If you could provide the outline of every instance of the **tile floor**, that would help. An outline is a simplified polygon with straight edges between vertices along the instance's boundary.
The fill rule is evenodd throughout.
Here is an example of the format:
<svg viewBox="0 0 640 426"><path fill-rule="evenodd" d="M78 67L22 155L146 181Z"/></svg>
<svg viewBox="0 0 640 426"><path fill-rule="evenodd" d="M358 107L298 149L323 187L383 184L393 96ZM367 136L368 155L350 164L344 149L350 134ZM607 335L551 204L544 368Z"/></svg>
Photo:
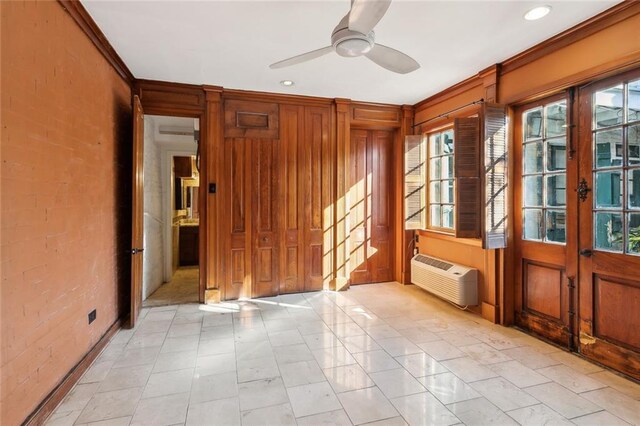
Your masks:
<svg viewBox="0 0 640 426"><path fill-rule="evenodd" d="M335 425L368 424L390 425L515 424L617 425L640 424L640 386L575 356L512 329L496 326L437 299L415 287L391 283L353 287L345 293L317 292L210 306L191 304L144 309L137 329L120 331L50 418L47 425L95 424L100 425Z"/></svg>
<svg viewBox="0 0 640 426"><path fill-rule="evenodd" d="M199 286L198 282L199 276L199 266L181 267L176 270L171 282L162 284L158 289L143 302L143 307L166 306L164 305L174 304L197 303L199 300Z"/></svg>

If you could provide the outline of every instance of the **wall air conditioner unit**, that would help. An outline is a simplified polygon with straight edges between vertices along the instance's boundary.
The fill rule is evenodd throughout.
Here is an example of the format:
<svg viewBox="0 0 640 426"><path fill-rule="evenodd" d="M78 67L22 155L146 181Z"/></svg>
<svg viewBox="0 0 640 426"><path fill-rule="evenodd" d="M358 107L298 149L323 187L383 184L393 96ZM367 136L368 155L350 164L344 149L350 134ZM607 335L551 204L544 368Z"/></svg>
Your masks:
<svg viewBox="0 0 640 426"><path fill-rule="evenodd" d="M437 296L461 306L474 305L478 305L477 274L477 270L464 266L455 264L431 257L418 254L411 259L411 275L412 283Z"/></svg>

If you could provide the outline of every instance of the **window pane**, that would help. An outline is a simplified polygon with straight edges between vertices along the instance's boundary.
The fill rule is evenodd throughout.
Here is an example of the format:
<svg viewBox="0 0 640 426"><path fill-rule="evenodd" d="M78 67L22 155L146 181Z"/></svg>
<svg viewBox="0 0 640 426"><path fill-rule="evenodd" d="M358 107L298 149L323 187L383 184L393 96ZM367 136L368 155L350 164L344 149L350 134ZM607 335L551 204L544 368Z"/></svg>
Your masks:
<svg viewBox="0 0 640 426"><path fill-rule="evenodd" d="M440 181L433 181L435 182L430 182L429 191L429 199L431 203L436 203L440 202L441 196L440 198L441 192L441 185Z"/></svg>
<svg viewBox="0 0 640 426"><path fill-rule="evenodd" d="M628 83L628 98L627 102L628 106L628 122L640 120L640 80Z"/></svg>
<svg viewBox="0 0 640 426"><path fill-rule="evenodd" d="M547 141L547 150L546 167L547 171L557 171L566 169L566 138L559 138L557 139L552 139Z"/></svg>
<svg viewBox="0 0 640 426"><path fill-rule="evenodd" d="M554 242L565 243L566 241L566 211L557 211L547 210L546 213L546 240Z"/></svg>
<svg viewBox="0 0 640 426"><path fill-rule="evenodd" d="M542 180L542 176L528 176L523 179L524 187L524 206L529 207L535 207L542 206L543 196Z"/></svg>
<svg viewBox="0 0 640 426"><path fill-rule="evenodd" d="M438 155L442 154L441 153L441 138L439 132L438 134L434 134L430 136L429 148L430 152L430 157Z"/></svg>
<svg viewBox="0 0 640 426"><path fill-rule="evenodd" d="M542 108L538 108L524 113L524 140L527 141L535 139L538 139L542 137Z"/></svg>
<svg viewBox="0 0 640 426"><path fill-rule="evenodd" d="M628 204L628 208L633 209L640 209L640 169L627 170L627 184Z"/></svg>
<svg viewBox="0 0 640 426"><path fill-rule="evenodd" d="M454 180L446 180L441 182L441 191L442 189L441 202L444 203L451 203L451 204L455 203L454 198Z"/></svg>
<svg viewBox="0 0 640 426"><path fill-rule="evenodd" d="M596 206L598 208L622 207L622 188L621 171L611 171L609 172L595 172L595 184Z"/></svg>
<svg viewBox="0 0 640 426"><path fill-rule="evenodd" d="M546 181L546 196L547 200L546 205L555 207L566 206L566 177L563 173L559 175L551 175L545 177Z"/></svg>
<svg viewBox="0 0 640 426"><path fill-rule="evenodd" d="M441 157L430 159L429 170L430 179L440 179L441 177Z"/></svg>
<svg viewBox="0 0 640 426"><path fill-rule="evenodd" d="M612 88L603 90L595 93L593 102L594 106L595 128L600 128L607 127L623 123L623 85L619 85Z"/></svg>
<svg viewBox="0 0 640 426"><path fill-rule="evenodd" d="M566 135L566 102L562 102L546 106L545 127L546 138Z"/></svg>
<svg viewBox="0 0 640 426"><path fill-rule="evenodd" d="M441 206L439 205L431 205L430 208L430 222L431 226L437 227L441 227Z"/></svg>
<svg viewBox="0 0 640 426"><path fill-rule="evenodd" d="M449 130L442 133L442 144L443 154L451 154L453 153L454 145L454 137L453 130Z"/></svg>
<svg viewBox="0 0 640 426"><path fill-rule="evenodd" d="M524 145L524 158L523 160L524 174L541 173L543 170L542 164L543 164L543 142L535 142L533 143L529 143Z"/></svg>
<svg viewBox="0 0 640 426"><path fill-rule="evenodd" d="M622 252L622 215L617 213L613 213L597 212L595 215L595 248L611 251Z"/></svg>
<svg viewBox="0 0 640 426"><path fill-rule="evenodd" d="M640 125L633 126L629 126L627 129L627 142L628 146L627 157L627 165L631 166L640 164Z"/></svg>
<svg viewBox="0 0 640 426"><path fill-rule="evenodd" d="M453 158L452 154L447 156L441 158L442 173L442 176L440 176L444 179L453 179L454 175L453 164Z"/></svg>
<svg viewBox="0 0 640 426"><path fill-rule="evenodd" d="M596 156L595 160L596 168L610 167L622 165L622 128L610 130L595 133L596 146L595 155Z"/></svg>
<svg viewBox="0 0 640 426"><path fill-rule="evenodd" d="M527 240L542 240L542 234L541 230L542 226L542 210L534 209L525 209L523 213L524 220L523 227L523 238Z"/></svg>
<svg viewBox="0 0 640 426"><path fill-rule="evenodd" d="M627 252L634 254L640 254L640 213L633 213L628 215L628 223L627 230L628 228L627 245Z"/></svg>
<svg viewBox="0 0 640 426"><path fill-rule="evenodd" d="M451 205L443 205L442 208L442 227L445 228L451 228L451 230L454 226L454 221L453 206Z"/></svg>

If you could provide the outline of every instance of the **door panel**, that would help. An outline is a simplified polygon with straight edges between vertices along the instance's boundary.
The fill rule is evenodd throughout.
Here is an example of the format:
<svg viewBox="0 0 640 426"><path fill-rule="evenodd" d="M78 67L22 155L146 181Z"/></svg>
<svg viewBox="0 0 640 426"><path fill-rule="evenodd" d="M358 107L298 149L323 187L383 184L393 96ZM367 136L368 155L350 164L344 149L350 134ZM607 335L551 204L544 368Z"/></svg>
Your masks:
<svg viewBox="0 0 640 426"><path fill-rule="evenodd" d="M350 145L350 162L351 166L350 183L351 208L350 213L351 232L350 275L351 284L390 281L392 276L391 260L392 252L392 217L391 202L393 195L391 172L393 140L393 133L386 131L358 130L351 131Z"/></svg>
<svg viewBox="0 0 640 426"><path fill-rule="evenodd" d="M143 179L144 173L143 169L144 163L143 151L144 147L144 113L139 98L136 94L133 98L133 134L132 189L132 232L131 251L132 255L131 264L131 285L130 318L129 325L131 328L135 327L142 304L143 253L144 213L144 183Z"/></svg>
<svg viewBox="0 0 640 426"><path fill-rule="evenodd" d="M516 324L569 349L573 343L573 288L577 272L575 265L575 243L570 237L575 235L576 221L572 220L575 214L574 194L571 187L577 167L569 153L571 145L571 126L567 125L572 99L564 93L541 101L523 106L516 110L514 149L514 240L515 244Z"/></svg>
<svg viewBox="0 0 640 426"><path fill-rule="evenodd" d="M253 260L256 273L253 278L252 289L252 297L259 297L277 295L279 291L278 277L277 252L277 216L276 212L278 191L277 186L278 182L277 175L277 157L278 141L270 139L253 139L252 144L253 159L252 164L252 173L253 177L252 190L253 203L252 208L252 230L254 237L253 245L256 249Z"/></svg>
<svg viewBox="0 0 640 426"><path fill-rule="evenodd" d="M637 311L640 301L640 282L637 275L640 270L640 194L638 183L640 174L640 69L583 87L579 92L579 124L581 137L579 141L580 181L579 221L580 275L579 280L580 300L579 305L580 353L640 380L640 316Z"/></svg>

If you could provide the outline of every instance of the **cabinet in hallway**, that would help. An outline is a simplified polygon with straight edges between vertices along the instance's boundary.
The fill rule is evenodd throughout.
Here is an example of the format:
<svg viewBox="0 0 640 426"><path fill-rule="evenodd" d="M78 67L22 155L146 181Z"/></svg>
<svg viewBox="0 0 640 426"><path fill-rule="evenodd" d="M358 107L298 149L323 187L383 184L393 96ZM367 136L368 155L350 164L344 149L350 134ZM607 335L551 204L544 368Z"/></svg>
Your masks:
<svg viewBox="0 0 640 426"><path fill-rule="evenodd" d="M330 227L332 218L332 179L331 108L327 106L306 106L235 100L227 100L225 104L225 136L223 144L224 165L221 194L227 209L221 218L220 244L222 256L223 298L227 300L245 297L260 297L322 289L331 278L333 256L331 251L325 252L324 247L332 247Z"/></svg>
<svg viewBox="0 0 640 426"><path fill-rule="evenodd" d="M393 213L392 204L394 187L392 166L394 133L389 131L354 129L351 133L349 154L350 172L350 261L351 267L350 284L359 284L390 281L393 276L392 264L393 246L392 230L393 222Z"/></svg>

